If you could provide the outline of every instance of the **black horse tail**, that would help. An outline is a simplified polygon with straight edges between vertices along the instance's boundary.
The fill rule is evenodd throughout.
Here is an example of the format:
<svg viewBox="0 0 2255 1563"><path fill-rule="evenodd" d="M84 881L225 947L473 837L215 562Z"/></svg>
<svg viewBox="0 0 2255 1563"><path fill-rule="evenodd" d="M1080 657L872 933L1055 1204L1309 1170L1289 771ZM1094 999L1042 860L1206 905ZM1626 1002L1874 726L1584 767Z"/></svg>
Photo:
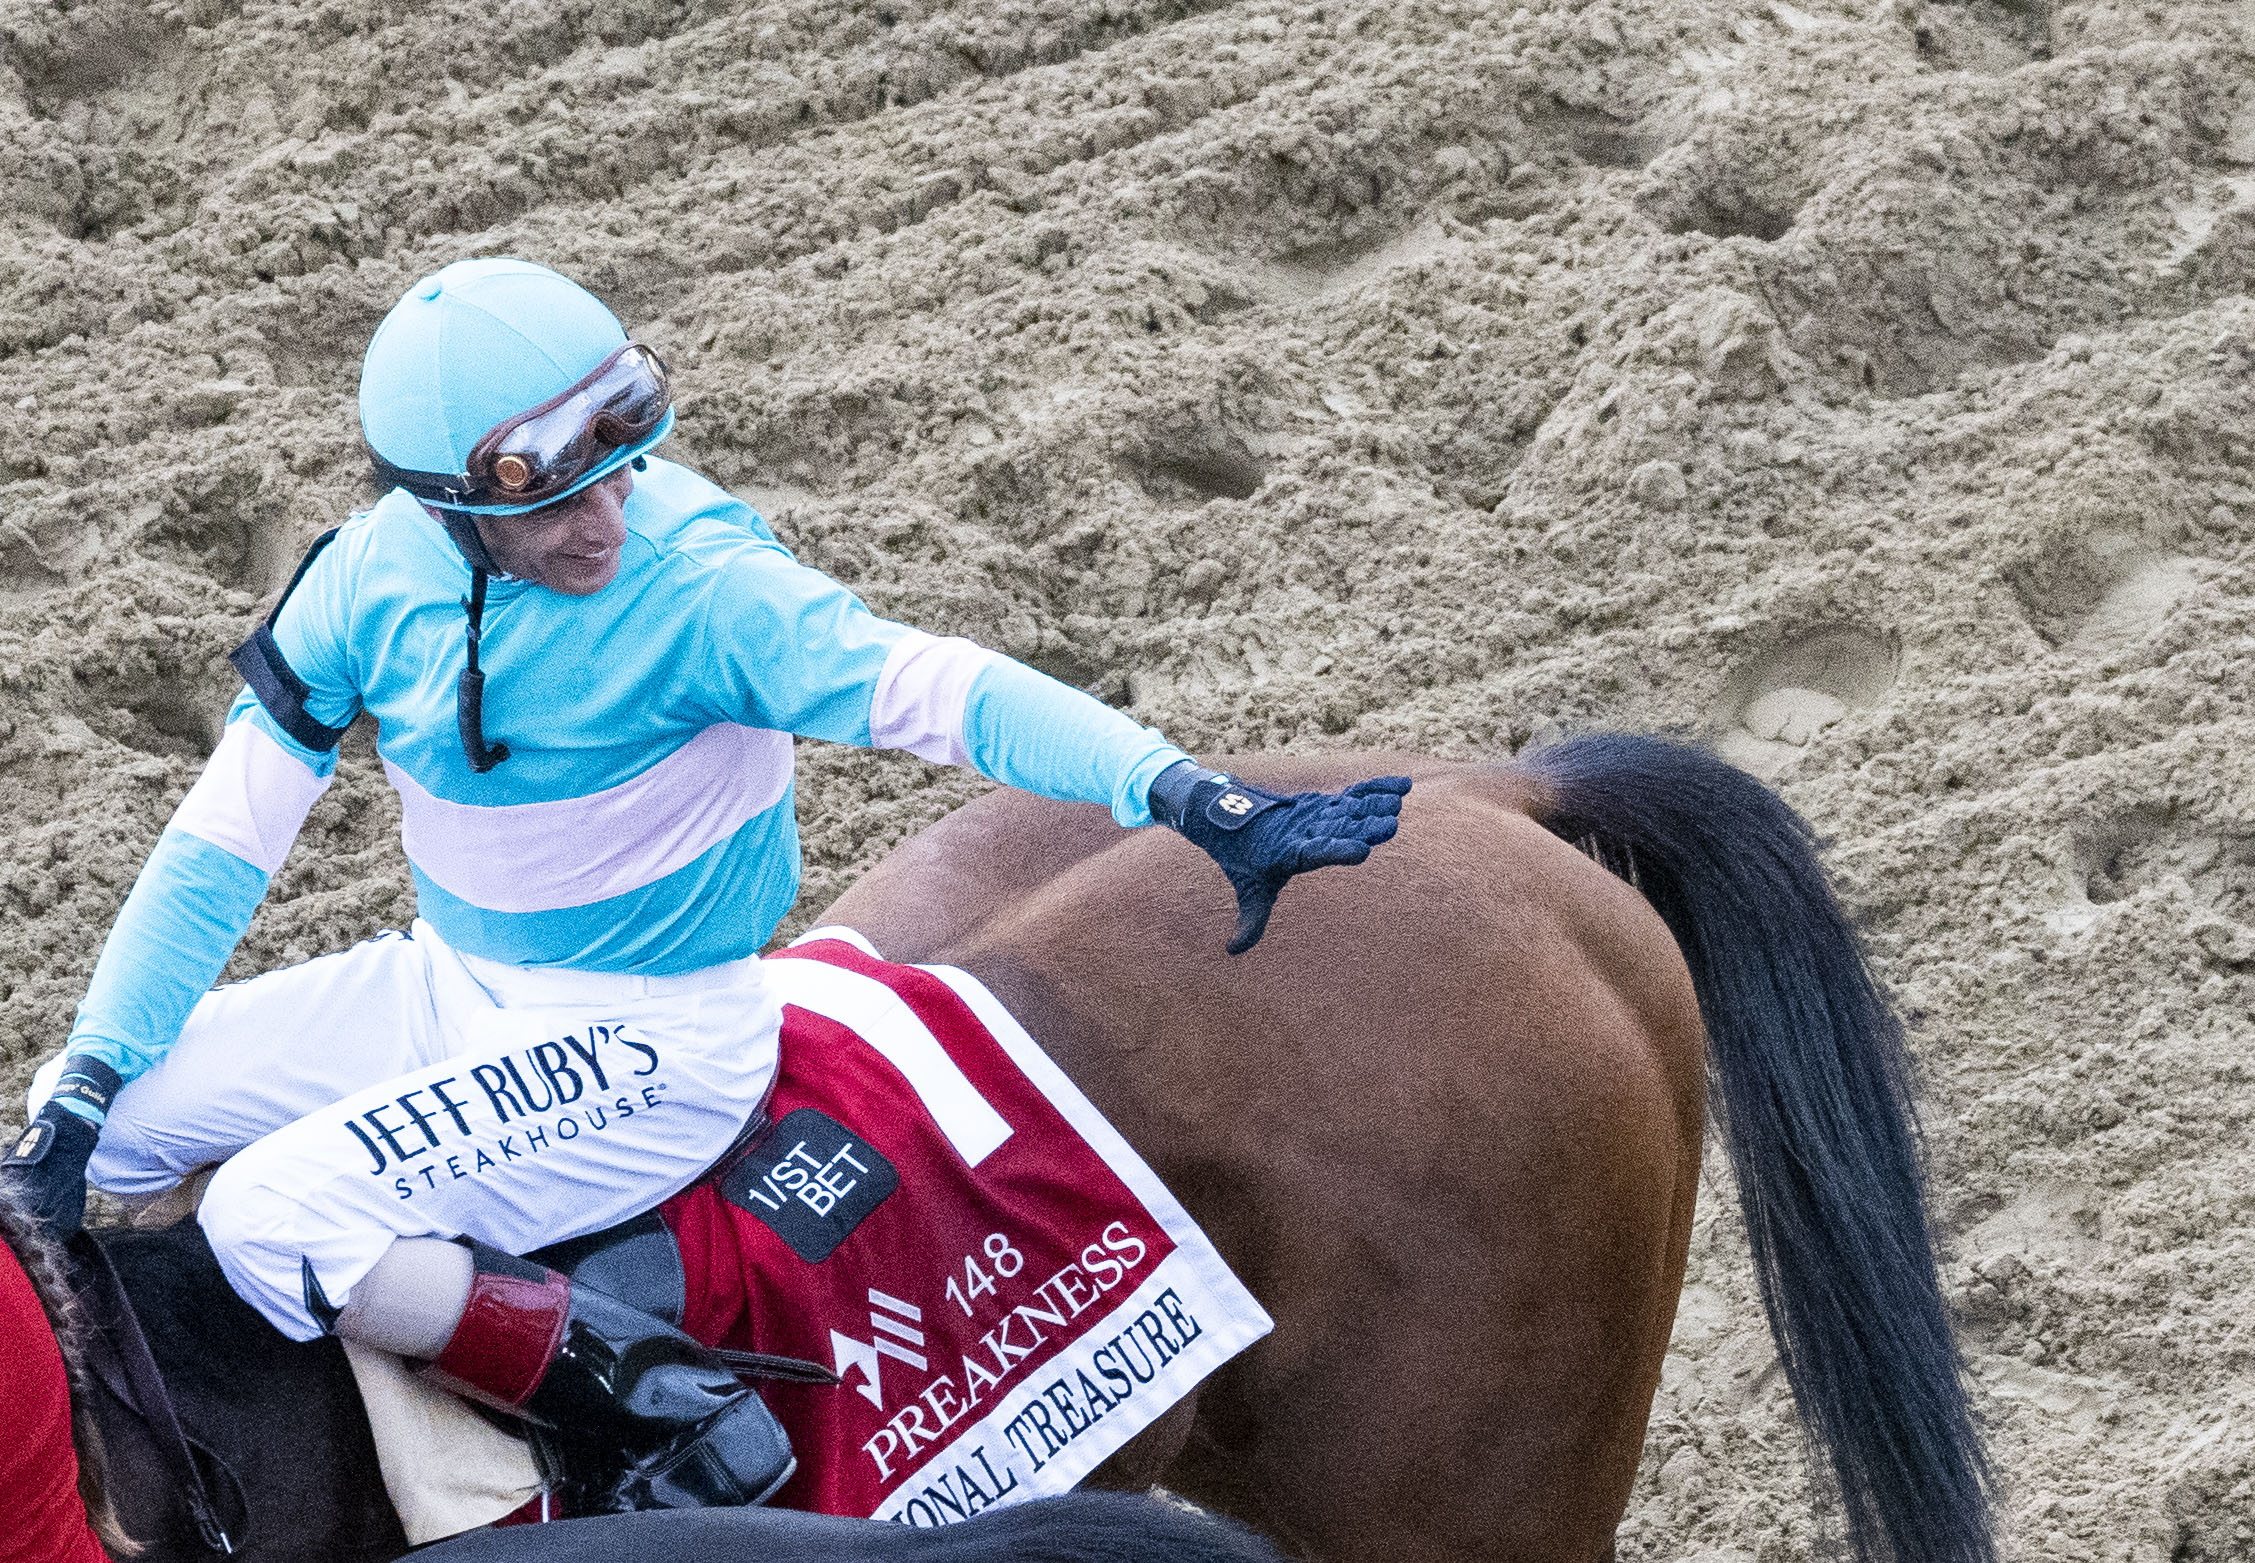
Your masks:
<svg viewBox="0 0 2255 1563"><path fill-rule="evenodd" d="M1802 1417L1836 1472L1855 1556L1863 1563L1993 1563L1991 1486L1939 1288L1923 1199L1919 1134L1902 1026L1871 974L1818 861L1812 829L1772 792L1701 748L1653 737L1601 734L1566 740L1523 757L1515 767L1539 784L1534 813L1542 825L1639 887L1677 939L1693 981L1713 1060L1711 1095L1740 1192L1762 1301Z"/></svg>

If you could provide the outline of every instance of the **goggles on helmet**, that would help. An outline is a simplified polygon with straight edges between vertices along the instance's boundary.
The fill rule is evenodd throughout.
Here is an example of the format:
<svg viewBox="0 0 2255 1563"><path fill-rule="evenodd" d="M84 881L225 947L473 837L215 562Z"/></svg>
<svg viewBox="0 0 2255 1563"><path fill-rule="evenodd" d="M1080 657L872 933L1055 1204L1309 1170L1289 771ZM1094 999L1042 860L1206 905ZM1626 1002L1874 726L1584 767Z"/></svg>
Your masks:
<svg viewBox="0 0 2255 1563"><path fill-rule="evenodd" d="M668 372L654 350L629 341L567 390L495 426L469 451L463 475L430 473L398 468L370 450L378 480L440 507L535 506L562 495L612 453L647 438L663 422L672 404Z"/></svg>

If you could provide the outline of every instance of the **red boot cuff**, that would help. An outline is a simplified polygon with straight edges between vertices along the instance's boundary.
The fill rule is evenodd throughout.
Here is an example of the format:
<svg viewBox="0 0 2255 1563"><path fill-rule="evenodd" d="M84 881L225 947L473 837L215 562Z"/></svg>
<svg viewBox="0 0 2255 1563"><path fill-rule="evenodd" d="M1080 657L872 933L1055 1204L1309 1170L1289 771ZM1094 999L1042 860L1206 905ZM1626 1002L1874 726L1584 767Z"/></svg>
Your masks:
<svg viewBox="0 0 2255 1563"><path fill-rule="evenodd" d="M459 1391L504 1411L519 1411L539 1386L561 1345L570 1309L571 1285L563 1275L545 1270L539 1279L481 1270L475 1275L465 1311L443 1351L430 1367Z"/></svg>

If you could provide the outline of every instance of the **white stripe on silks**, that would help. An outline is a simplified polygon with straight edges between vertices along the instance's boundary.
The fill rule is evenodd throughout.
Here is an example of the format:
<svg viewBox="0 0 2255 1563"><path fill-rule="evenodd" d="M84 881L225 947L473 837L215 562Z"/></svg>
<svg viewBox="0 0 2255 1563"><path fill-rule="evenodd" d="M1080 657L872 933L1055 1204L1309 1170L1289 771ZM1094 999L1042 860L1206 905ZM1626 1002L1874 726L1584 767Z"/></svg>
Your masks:
<svg viewBox="0 0 2255 1563"><path fill-rule="evenodd" d="M970 758L964 734L966 708L971 688L979 673L999 659L998 654L960 637L939 638L912 629L893 646L874 685L870 716L871 746L904 750L926 760L955 765L968 765Z"/></svg>
<svg viewBox="0 0 2255 1563"><path fill-rule="evenodd" d="M906 1002L886 984L816 959L780 959L763 962L765 975L777 1000L826 1016L847 1027L899 1069L943 1133L968 1165L975 1168L1012 1135L1012 1127L976 1088Z"/></svg>
<svg viewBox="0 0 2255 1563"><path fill-rule="evenodd" d="M317 775L247 716L230 723L198 779L175 812L171 825L255 866L270 877L281 868L311 807L329 787L332 778Z"/></svg>
<svg viewBox="0 0 2255 1563"><path fill-rule="evenodd" d="M383 769L402 799L402 844L411 862L442 889L472 905L495 912L527 913L583 906L645 887L684 867L782 799L793 776L793 749L788 733L724 723L707 728L676 751L626 782L580 798L487 807L437 799L387 758Z"/></svg>

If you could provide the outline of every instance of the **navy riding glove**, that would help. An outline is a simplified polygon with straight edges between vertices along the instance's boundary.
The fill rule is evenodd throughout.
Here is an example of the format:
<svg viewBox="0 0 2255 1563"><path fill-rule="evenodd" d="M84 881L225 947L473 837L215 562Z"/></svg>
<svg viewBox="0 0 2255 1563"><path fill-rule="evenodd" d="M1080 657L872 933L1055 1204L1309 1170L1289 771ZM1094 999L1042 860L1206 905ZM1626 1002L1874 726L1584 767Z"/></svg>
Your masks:
<svg viewBox="0 0 2255 1563"><path fill-rule="evenodd" d="M99 1124L64 1104L68 1101L81 1102L103 1114L121 1083L117 1073L97 1060L75 1056L68 1061L56 1089L0 1163L0 1190L25 1214L43 1226L53 1240L65 1241L82 1228L86 1197L85 1171L99 1136Z"/></svg>
<svg viewBox="0 0 2255 1563"><path fill-rule="evenodd" d="M1151 785L1150 802L1154 818L1183 834L1217 860L1237 894L1239 926L1227 948L1230 955L1242 954L1260 941L1280 890L1293 875L1322 867L1358 864L1397 831L1402 797L1412 789L1409 777L1382 777L1355 784L1336 794L1308 792L1280 796L1186 761L1169 768Z"/></svg>

